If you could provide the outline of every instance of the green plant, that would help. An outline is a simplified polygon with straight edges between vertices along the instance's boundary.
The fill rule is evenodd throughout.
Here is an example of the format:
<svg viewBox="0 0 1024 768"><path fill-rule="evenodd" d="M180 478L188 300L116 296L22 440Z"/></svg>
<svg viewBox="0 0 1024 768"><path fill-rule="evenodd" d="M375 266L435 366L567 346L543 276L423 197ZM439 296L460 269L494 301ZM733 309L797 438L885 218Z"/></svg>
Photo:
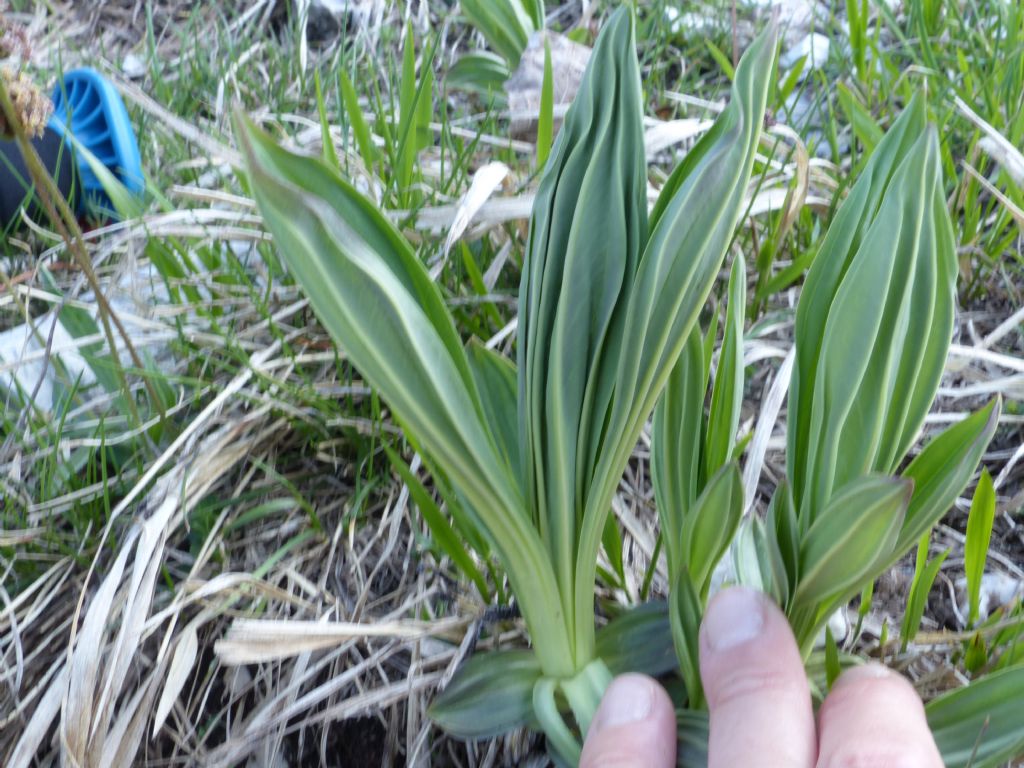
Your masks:
<svg viewBox="0 0 1024 768"><path fill-rule="evenodd" d="M583 734L613 670L615 623L600 638L595 631L593 587L598 553L614 492L639 436L685 344L732 238L761 130L774 52L774 36L769 31L755 41L738 67L731 104L673 174L648 224L641 91L631 14L623 8L612 17L600 35L580 89L545 168L534 206L519 298L517 382L510 381L511 363L475 344L467 355L439 290L403 237L332 168L318 159L291 155L240 116L237 125L255 197L281 254L309 296L312 306L352 363L382 395L428 465L459 502L450 509L460 529L474 531L500 559L530 632L534 651L526 657L497 654L475 660L432 709L436 720L465 736L480 736L532 721L544 729L555 754L570 762L578 757L580 743L558 706L563 696ZM468 692L489 691L493 704L468 723L452 714L464 710ZM628 627L645 632L658 622L636 620Z"/></svg>
<svg viewBox="0 0 1024 768"><path fill-rule="evenodd" d="M898 477L894 477L918 434L937 390L952 333L956 263L952 228L943 193L935 128L927 127L923 102L914 98L875 149L828 230L806 280L797 311L795 363L789 401L787 466L795 513L782 554L799 552L787 565L790 578L788 611L800 643L806 650L829 615L912 547L939 520L968 482L994 430L998 409L992 405L966 423L971 437L954 445L948 444L955 427L929 444Z"/></svg>
<svg viewBox="0 0 1024 768"><path fill-rule="evenodd" d="M468 22L479 31L492 51L476 51L462 55L446 74L447 86L474 92L504 103L503 85L518 65L532 33L543 30L545 22L543 0L464 0L459 5Z"/></svg>
<svg viewBox="0 0 1024 768"><path fill-rule="evenodd" d="M777 488L765 519L752 519L743 526L737 545L740 580L767 591L785 608L806 660L829 617L920 541L917 572L904 627L904 647L920 621L927 592L946 554L927 561L928 533L968 484L996 427L1000 407L997 400L932 440L901 470L936 394L952 335L957 268L952 227L943 192L936 130L927 126L923 101L914 98L872 153L820 245L802 291L796 314L795 351L787 425L787 477ZM707 596L707 576L740 523L743 500L737 472L726 469L707 481L709 473L730 457L737 424L715 414L720 405L718 379L705 417L706 367L699 338L692 335L657 412L653 445L656 495L670 569L672 630L691 709L702 707L695 638ZM1004 716L1021 698L999 679L981 678L976 689L947 694L928 708L948 765L962 765L961 756L991 726L994 747L984 750L985 765L1020 748L1022 733ZM994 502L983 477L969 529L973 532L968 565L972 584L978 580L988 542L982 504L990 516ZM742 315L737 321L732 308L741 298L735 265L729 291L732 337L742 336ZM826 632L825 684L839 673L839 651ZM721 366L719 379L735 380L737 363ZM721 359L732 354L728 324ZM706 481L705 496L718 495L715 504L697 496ZM954 728L955 711L971 726ZM694 536L699 531L713 532L714 538Z"/></svg>
<svg viewBox="0 0 1024 768"><path fill-rule="evenodd" d="M727 550L740 523L743 510L743 491L738 465L732 460L743 392L743 336L746 277L743 259L736 257L731 270L723 341L711 394L709 414L703 415L710 374L710 353L715 341L714 325L705 339L697 326L691 331L683 351L673 370L654 414L652 441L652 476L672 594L669 606L672 635L691 707L698 707L704 703L698 665L697 633L710 587L713 568Z"/></svg>

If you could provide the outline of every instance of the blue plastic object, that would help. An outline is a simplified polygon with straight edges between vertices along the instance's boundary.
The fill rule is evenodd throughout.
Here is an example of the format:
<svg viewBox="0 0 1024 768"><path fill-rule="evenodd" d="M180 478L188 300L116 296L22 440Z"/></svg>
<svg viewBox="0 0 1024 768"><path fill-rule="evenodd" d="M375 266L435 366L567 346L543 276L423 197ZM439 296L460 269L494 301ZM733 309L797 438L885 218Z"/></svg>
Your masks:
<svg viewBox="0 0 1024 768"><path fill-rule="evenodd" d="M123 101L111 83L92 68L83 68L66 72L53 91L54 112L49 126L69 139L76 151L76 163L83 194L79 196L80 208L98 206L111 213L113 206L100 181L79 149L84 148L103 164L132 194L141 195L145 186L138 143Z"/></svg>

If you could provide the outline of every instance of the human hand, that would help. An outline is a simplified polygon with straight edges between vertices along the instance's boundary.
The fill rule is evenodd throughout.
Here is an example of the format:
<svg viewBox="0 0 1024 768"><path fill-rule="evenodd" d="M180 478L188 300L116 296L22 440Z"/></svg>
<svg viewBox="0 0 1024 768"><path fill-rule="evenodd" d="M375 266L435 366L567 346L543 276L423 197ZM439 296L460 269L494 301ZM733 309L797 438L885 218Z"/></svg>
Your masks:
<svg viewBox="0 0 1024 768"><path fill-rule="evenodd" d="M700 633L701 674L710 711L709 768L755 765L764 768L854 768L858 766L899 766L903 768L942 768L942 762L926 722L923 705L909 682L875 663L846 671L836 682L819 711L816 723L803 665L794 637L784 616L765 595L746 588L730 588L719 593L709 605ZM584 745L580 768L668 768L675 764L675 721L667 695L652 679L639 675L617 677L604 696Z"/></svg>

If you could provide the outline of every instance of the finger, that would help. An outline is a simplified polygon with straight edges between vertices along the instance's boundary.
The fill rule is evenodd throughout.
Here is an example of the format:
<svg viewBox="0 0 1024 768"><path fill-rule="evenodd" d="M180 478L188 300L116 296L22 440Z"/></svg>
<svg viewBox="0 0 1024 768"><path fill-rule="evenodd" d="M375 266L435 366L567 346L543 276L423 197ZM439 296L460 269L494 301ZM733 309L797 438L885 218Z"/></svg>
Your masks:
<svg viewBox="0 0 1024 768"><path fill-rule="evenodd" d="M815 762L816 736L809 688L797 644L785 618L769 599L759 592L742 586L721 591L709 604L700 632L700 671L710 711L709 768L755 765L765 768L812 768Z"/></svg>
<svg viewBox="0 0 1024 768"><path fill-rule="evenodd" d="M582 752L580 768L670 768L675 765L676 747L676 729L674 708L665 690L654 680L644 675L626 674L616 678L606 691L592 722Z"/></svg>
<svg viewBox="0 0 1024 768"><path fill-rule="evenodd" d="M927 723L923 704L910 683L897 674L878 664L869 664L849 670L840 676L819 711L819 768L834 768L864 766L899 766L903 768L943 768L943 763Z"/></svg>

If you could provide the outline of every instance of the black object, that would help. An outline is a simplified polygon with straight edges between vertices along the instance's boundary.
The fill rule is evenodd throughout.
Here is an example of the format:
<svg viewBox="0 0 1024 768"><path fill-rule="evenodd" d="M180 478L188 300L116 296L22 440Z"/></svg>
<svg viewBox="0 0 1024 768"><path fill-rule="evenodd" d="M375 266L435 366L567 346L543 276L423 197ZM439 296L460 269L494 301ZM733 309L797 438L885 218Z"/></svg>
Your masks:
<svg viewBox="0 0 1024 768"><path fill-rule="evenodd" d="M7 233L19 220L21 207L27 205L28 215L37 221L43 222L45 214L35 195L30 175L16 141L0 141L0 228ZM76 210L79 191L76 165L69 144L61 134L47 126L41 138L33 140L33 144L43 163L55 180L62 194L70 203L72 210Z"/></svg>

